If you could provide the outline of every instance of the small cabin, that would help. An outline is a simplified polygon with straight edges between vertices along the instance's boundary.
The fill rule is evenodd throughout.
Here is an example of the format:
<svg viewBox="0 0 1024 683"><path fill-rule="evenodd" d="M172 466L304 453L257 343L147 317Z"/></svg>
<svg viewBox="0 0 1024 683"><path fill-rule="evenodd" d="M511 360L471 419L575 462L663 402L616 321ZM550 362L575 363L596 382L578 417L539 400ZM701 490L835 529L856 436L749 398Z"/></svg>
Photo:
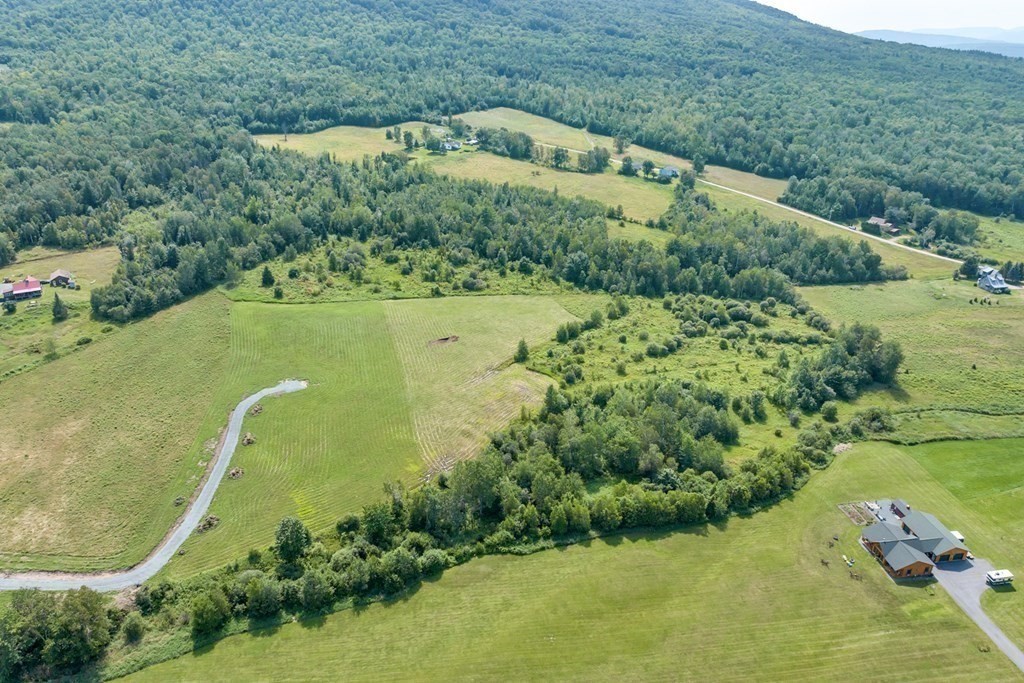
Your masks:
<svg viewBox="0 0 1024 683"><path fill-rule="evenodd" d="M72 276L70 272L62 269L57 269L49 277L48 281L51 286L67 287L72 280Z"/></svg>

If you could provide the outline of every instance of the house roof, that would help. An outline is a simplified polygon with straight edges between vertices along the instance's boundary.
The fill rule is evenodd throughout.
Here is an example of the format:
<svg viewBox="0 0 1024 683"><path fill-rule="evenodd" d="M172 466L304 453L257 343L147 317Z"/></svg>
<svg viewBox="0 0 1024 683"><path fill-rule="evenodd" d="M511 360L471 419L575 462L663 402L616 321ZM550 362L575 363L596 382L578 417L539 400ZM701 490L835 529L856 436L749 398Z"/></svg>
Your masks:
<svg viewBox="0 0 1024 683"><path fill-rule="evenodd" d="M51 273L49 278L51 281L60 277L71 279L72 275L69 271L62 269L58 269Z"/></svg>
<svg viewBox="0 0 1024 683"><path fill-rule="evenodd" d="M910 540L915 538L907 533L898 525L888 522L883 521L874 524L864 529L862 536L866 541L884 544Z"/></svg>
<svg viewBox="0 0 1024 683"><path fill-rule="evenodd" d="M32 277L28 277L22 281L14 283L12 290L15 293L19 293L37 290L41 290L41 285L38 279Z"/></svg>
<svg viewBox="0 0 1024 683"><path fill-rule="evenodd" d="M930 566L934 566L934 562L928 558L925 554L908 543L895 543L884 555L886 563L894 570L897 571L917 563L923 563Z"/></svg>
<svg viewBox="0 0 1024 683"><path fill-rule="evenodd" d="M889 227L892 225L882 217L871 217L868 221L869 224L877 225L883 227Z"/></svg>
<svg viewBox="0 0 1024 683"><path fill-rule="evenodd" d="M979 285L986 285L992 288L1007 288L1007 285L1003 276L1000 272L989 267L988 269L979 271L979 276L978 281Z"/></svg>
<svg viewBox="0 0 1024 683"><path fill-rule="evenodd" d="M903 519L904 525L912 531L919 541L913 544L922 552L930 552L934 555L940 555L956 549L967 550L936 517L928 513L915 510L906 515Z"/></svg>
<svg viewBox="0 0 1024 683"><path fill-rule="evenodd" d="M14 285L7 283L0 283L0 295L9 292L13 291Z"/></svg>
<svg viewBox="0 0 1024 683"><path fill-rule="evenodd" d="M892 510L894 507L901 517L908 514L911 506L901 499L881 499L877 501L877 505L884 510Z"/></svg>

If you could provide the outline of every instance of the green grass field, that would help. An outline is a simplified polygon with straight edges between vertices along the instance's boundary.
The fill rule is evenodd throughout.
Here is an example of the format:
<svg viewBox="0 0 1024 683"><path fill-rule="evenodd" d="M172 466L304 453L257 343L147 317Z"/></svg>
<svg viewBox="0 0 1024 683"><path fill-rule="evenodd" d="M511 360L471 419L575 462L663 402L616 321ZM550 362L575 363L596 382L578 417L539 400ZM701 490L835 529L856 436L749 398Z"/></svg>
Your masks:
<svg viewBox="0 0 1024 683"><path fill-rule="evenodd" d="M6 418L0 425L0 527L0 562L5 570L23 568L89 570L128 566L138 561L158 543L181 510L172 504L175 496L190 491L201 471L189 449L225 373L228 357L229 326L227 301L215 294L200 297L120 330L74 354L4 381L0 406Z"/></svg>
<svg viewBox="0 0 1024 683"><path fill-rule="evenodd" d="M865 662L899 662L898 680L936 679L969 674L975 680L1019 680L1019 673L938 587L894 584L856 542L859 531L835 508L838 503L899 494L921 509L932 509L948 524L963 531L978 554L1015 567L1024 562L1020 533L1024 497L998 488L1006 482L975 477L972 472L1012 463L1020 441L983 443L948 458L939 445L903 448L882 444L859 444L789 500L749 518L663 535L629 535L524 557L489 557L471 561L399 600L279 628L272 634L241 635L131 676L132 681L329 680L343 672L345 680L404 678L620 680L624 679L783 680L833 680L868 676ZM1011 632L1020 617L1021 599L1017 592L987 595L986 606ZM851 581L839 555L854 556L862 581ZM842 539L834 549L826 545L835 533Z"/></svg>
<svg viewBox="0 0 1024 683"><path fill-rule="evenodd" d="M1010 260L1015 262L1024 260L1024 222L1005 219L999 219L978 215L980 222L977 250L985 257L997 259L1001 263Z"/></svg>
<svg viewBox="0 0 1024 683"><path fill-rule="evenodd" d="M908 374L899 375L901 391L889 392L890 405L970 408L1001 412L1024 413L1024 380L1018 370L1024 366L1024 344L1018 343L1024 333L1024 299L1018 293L995 298L999 305L984 306L969 302L985 294L969 282L911 280L880 285L801 288L801 293L810 304L835 321L861 321L877 325L886 337L900 341L906 356L904 366Z"/></svg>
<svg viewBox="0 0 1024 683"><path fill-rule="evenodd" d="M355 126L339 126L312 134L290 135L273 134L254 136L257 142L268 147L278 146L284 149L291 149L312 155L328 153L339 162L360 160L365 156L376 156L383 152L392 152L402 150L403 146L396 142L386 139L386 128L375 128ZM422 126L429 125L432 129L438 126L413 121L400 124L402 130L411 130L418 139Z"/></svg>
<svg viewBox="0 0 1024 683"><path fill-rule="evenodd" d="M269 546L278 520L295 514L314 530L321 530L380 496L384 482L399 480L413 486L429 467L472 455L490 430L500 428L524 405L540 400L547 381L518 367L501 367L511 357L520 336L546 339L569 314L550 297L467 297L435 300L302 305L238 304L232 305L230 371L200 432L199 443L213 437L226 421L224 406L234 405L240 396L290 376L308 379L309 390L264 402L265 412L245 423L258 442L237 452L232 462L245 471L239 480L225 479L210 510L222 520L215 529L188 539L183 556L174 558L164 574L179 579L242 557L251 548ZM436 339L458 334L455 344L430 344Z"/></svg>
<svg viewBox="0 0 1024 683"><path fill-rule="evenodd" d="M47 344L51 339L58 354L65 354L80 348L75 343L84 336L96 340L105 335L101 331L105 325L92 319L89 301L90 292L93 288L109 283L120 258L119 249L112 247L74 252L65 252L37 247L19 253L17 262L0 269L0 279L9 278L16 281L28 276L46 279L54 270L63 269L72 273L81 289L75 290L43 286L43 297L18 303L16 313L8 315L0 314L0 381L45 362ZM70 318L58 323L52 321L52 306L55 293L68 304Z"/></svg>

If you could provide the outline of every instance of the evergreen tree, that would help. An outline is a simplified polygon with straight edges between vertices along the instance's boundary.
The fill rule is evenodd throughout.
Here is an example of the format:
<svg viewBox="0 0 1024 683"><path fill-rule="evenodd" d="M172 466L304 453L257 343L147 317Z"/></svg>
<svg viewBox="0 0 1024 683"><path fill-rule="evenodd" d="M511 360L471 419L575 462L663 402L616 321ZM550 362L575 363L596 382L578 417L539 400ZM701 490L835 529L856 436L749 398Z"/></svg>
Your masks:
<svg viewBox="0 0 1024 683"><path fill-rule="evenodd" d="M54 321L57 322L65 320L68 318L69 313L67 305L62 301L58 294L55 293L52 308L52 316Z"/></svg>
<svg viewBox="0 0 1024 683"><path fill-rule="evenodd" d="M524 339L520 339L514 358L515 363L523 363L529 358L529 351L528 346Z"/></svg>
<svg viewBox="0 0 1024 683"><path fill-rule="evenodd" d="M262 287L272 287L275 283L275 279L271 271L268 266L265 266L262 273Z"/></svg>

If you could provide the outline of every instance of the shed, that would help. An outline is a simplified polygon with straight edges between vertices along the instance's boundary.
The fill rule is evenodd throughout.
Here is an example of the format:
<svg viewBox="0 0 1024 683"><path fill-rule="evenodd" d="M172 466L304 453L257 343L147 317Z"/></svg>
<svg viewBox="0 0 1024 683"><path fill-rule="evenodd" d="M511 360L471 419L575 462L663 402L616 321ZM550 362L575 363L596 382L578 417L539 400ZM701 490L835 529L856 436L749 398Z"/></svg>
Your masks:
<svg viewBox="0 0 1024 683"><path fill-rule="evenodd" d="M59 286L66 287L72 279L71 273L62 269L57 269L49 277L49 282L51 286Z"/></svg>
<svg viewBox="0 0 1024 683"><path fill-rule="evenodd" d="M659 171L659 177L664 178L675 178L679 177L679 168L672 166L663 166Z"/></svg>

